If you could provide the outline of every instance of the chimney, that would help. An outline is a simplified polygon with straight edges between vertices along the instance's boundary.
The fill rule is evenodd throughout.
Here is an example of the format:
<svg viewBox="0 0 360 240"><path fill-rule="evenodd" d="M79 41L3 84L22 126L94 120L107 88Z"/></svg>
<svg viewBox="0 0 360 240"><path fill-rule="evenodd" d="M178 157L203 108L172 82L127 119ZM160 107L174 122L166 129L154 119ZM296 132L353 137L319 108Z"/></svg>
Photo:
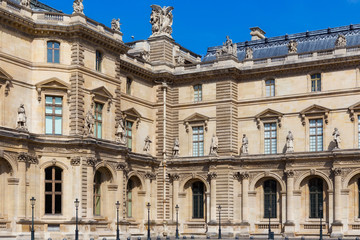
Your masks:
<svg viewBox="0 0 360 240"><path fill-rule="evenodd" d="M263 39L265 38L265 34L266 34L261 28L257 27L253 27L249 29L251 30L250 35L252 36L251 39L252 40L256 40Z"/></svg>

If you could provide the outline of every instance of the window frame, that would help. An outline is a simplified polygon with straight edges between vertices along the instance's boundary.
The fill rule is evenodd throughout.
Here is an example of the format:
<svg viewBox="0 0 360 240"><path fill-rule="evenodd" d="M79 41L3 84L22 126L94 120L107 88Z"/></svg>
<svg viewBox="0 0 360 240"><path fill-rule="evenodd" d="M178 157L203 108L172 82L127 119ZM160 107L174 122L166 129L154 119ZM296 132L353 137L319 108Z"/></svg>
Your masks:
<svg viewBox="0 0 360 240"><path fill-rule="evenodd" d="M263 124L264 124L263 129L264 129L263 134L264 148L263 146L264 152L264 154L268 154L266 155L273 154L277 154L278 152L277 153L278 148L277 144L278 144L277 138L278 134L278 122L268 121L264 121ZM270 136L272 132L275 132L275 138L271 137L267 138L266 136L266 132L270 132ZM270 125L270 130L266 130L266 126L267 124L274 125L275 127L275 131L272 130ZM270 140L269 145L270 145L269 148L270 152L267 153L266 150L267 146L266 141L268 139ZM275 139L275 152L272 152L272 139Z"/></svg>
<svg viewBox="0 0 360 240"><path fill-rule="evenodd" d="M197 85L193 85L194 98L194 102L199 102L203 101L203 93L202 88L203 90L203 84L195 84Z"/></svg>
<svg viewBox="0 0 360 240"><path fill-rule="evenodd" d="M321 118L310 118L308 119L309 125L308 129L309 133L309 152L319 152L324 151L324 119L320 117ZM320 127L317 127L317 122L316 123L315 127L312 127L311 125L311 121L316 121L320 120L321 120L321 135L319 134L318 133L318 128L320 128ZM315 137L315 144L314 149L316 150L312 150L311 139L313 137ZM321 144L321 150L319 150L318 137L319 136L321 136L322 141ZM311 129L314 128L315 128L315 134L311 134Z"/></svg>
<svg viewBox="0 0 360 240"><path fill-rule="evenodd" d="M103 55L102 51L98 50L96 50L95 53L95 70L99 72L102 72L102 67Z"/></svg>
<svg viewBox="0 0 360 240"><path fill-rule="evenodd" d="M204 219L205 217L205 192L205 185L204 183L200 181L195 181L197 182L192 183L191 187L192 195L192 200L191 198L192 204L192 219ZM194 193L194 189L197 189L195 188L196 186L199 190L199 191ZM195 203L196 201L196 205Z"/></svg>
<svg viewBox="0 0 360 240"><path fill-rule="evenodd" d="M46 43L46 50L47 48L46 55L46 62L49 63L60 64L60 53L61 43L59 41L49 40ZM50 62L48 61L49 59L49 50L51 50L51 52L52 58ZM55 59L55 51L58 51L58 59ZM55 48L55 45L56 43L59 44L58 48ZM53 45L49 48L48 44L50 43ZM59 61L56 61L57 60Z"/></svg>
<svg viewBox="0 0 360 240"><path fill-rule="evenodd" d="M309 195L309 219L314 219L323 218L324 216L324 180L318 177L314 177L314 178L309 179L308 183ZM317 182L317 186L315 187L319 187L320 185L320 190L314 191L311 190L311 182L316 180ZM314 201L315 205L316 206L312 205L312 194L316 198ZM322 206L323 210L322 209L321 213L319 207Z"/></svg>
<svg viewBox="0 0 360 240"><path fill-rule="evenodd" d="M276 86L275 79L273 78L269 79L266 79L265 82L265 96L268 97L274 97L276 94ZM268 86L269 88L269 96L268 93ZM269 82L271 83L268 83Z"/></svg>
<svg viewBox="0 0 360 240"><path fill-rule="evenodd" d="M202 125L193 125L191 126L192 132L192 142L191 140L192 146L192 156L195 157L200 157L204 156L204 150L205 140L204 142L205 136L205 132L206 130L204 126ZM198 140L194 142L194 135L201 136L202 136L202 140ZM201 131L202 135L200 134L194 134L194 130L195 128L199 129L198 132L202 127ZM194 144L196 144L197 142L197 146L196 150L194 147ZM201 146L200 143L202 143L202 149L199 147ZM196 151L197 149L197 153L195 156L195 149ZM202 154L200 154L200 149L202 152ZM199 137L196 139L200 139Z"/></svg>
<svg viewBox="0 0 360 240"><path fill-rule="evenodd" d="M46 95L45 96L45 134L48 135L62 135L63 133L63 98L62 96ZM52 117L52 133L47 133L47 128L46 121L47 117ZM56 117L58 117L61 119L61 123L60 130L61 128L61 133L57 134L55 132L56 126L55 121ZM48 104L46 100L47 97L51 97L52 99L52 104ZM46 112L47 107L52 107L52 112L51 114ZM61 114L56 114L55 109L61 107ZM60 98L61 100L61 104L56 104L56 98Z"/></svg>
<svg viewBox="0 0 360 240"><path fill-rule="evenodd" d="M102 182L101 180L102 174L100 171L96 171L95 176L94 174L93 191L93 215L96 216L101 216L101 195L102 197L101 190L101 186ZM98 202L98 206L97 203L97 202ZM97 200L99 201L95 201Z"/></svg>
<svg viewBox="0 0 360 240"><path fill-rule="evenodd" d="M62 214L62 210L63 210L62 206L63 202L62 198L63 194L63 169L57 166L50 166L44 169L44 211L45 215L57 215ZM49 194L51 197L51 213L47 211L47 201L46 199ZM60 212L56 212L56 205L57 207L56 200L56 196L60 194ZM47 169L51 169L51 179L47 179L46 173ZM60 180L56 180L56 170L60 170ZM46 186L47 184L51 184L51 191L47 191ZM56 191L56 184L60 184L60 191Z"/></svg>
<svg viewBox="0 0 360 240"><path fill-rule="evenodd" d="M133 79L129 77L126 78L126 83L125 90L126 94L131 95L132 92L131 89L133 81Z"/></svg>
<svg viewBox="0 0 360 240"><path fill-rule="evenodd" d="M127 148L131 149L129 150L132 151L133 149L133 130L134 122L129 120L125 120L125 128L126 144ZM129 142L131 142L131 147L129 147ZM129 131L131 134L131 136L128 135ZM132 126L129 126L130 125Z"/></svg>
<svg viewBox="0 0 360 240"><path fill-rule="evenodd" d="M309 75L310 85L310 92L321 92L322 90L322 73L318 72L317 72ZM313 87L314 84L314 89Z"/></svg>
<svg viewBox="0 0 360 240"><path fill-rule="evenodd" d="M94 105L94 134L95 138L97 138L102 139L103 133L103 112L104 104L100 102L95 102ZM100 130L101 134L100 138L98 135L99 125L100 123ZM101 111L98 110L98 106L101 106ZM98 119L99 115L101 118L101 120Z"/></svg>
<svg viewBox="0 0 360 240"><path fill-rule="evenodd" d="M132 205L133 207L133 194L134 182L130 179L129 179L127 184L126 195L126 217L128 218L132 218L133 216ZM130 194L131 198L129 200L129 196ZM130 212L129 210L130 208Z"/></svg>
<svg viewBox="0 0 360 240"><path fill-rule="evenodd" d="M277 185L277 181L273 179L268 179L263 182L264 206L264 218L269 218L269 213L268 209L269 205L271 205L271 209L270 218L278 219L277 218L277 203L278 199L277 192L278 187ZM265 190L269 188L265 187L266 183L271 183L270 186L268 187L272 188L270 192L268 192ZM268 199L269 202L267 202L267 197ZM274 185L271 186L271 184L272 184ZM271 187L274 187L274 190L273 188Z"/></svg>

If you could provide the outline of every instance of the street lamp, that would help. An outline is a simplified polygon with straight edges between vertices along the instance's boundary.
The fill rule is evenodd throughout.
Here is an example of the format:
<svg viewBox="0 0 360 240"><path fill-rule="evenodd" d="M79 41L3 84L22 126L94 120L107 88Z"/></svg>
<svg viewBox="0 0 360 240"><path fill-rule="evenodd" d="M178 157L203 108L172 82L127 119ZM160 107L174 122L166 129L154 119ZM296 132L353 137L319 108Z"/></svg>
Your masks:
<svg viewBox="0 0 360 240"><path fill-rule="evenodd" d="M221 239L221 205L218 206L219 212L219 226L218 239Z"/></svg>
<svg viewBox="0 0 360 240"><path fill-rule="evenodd" d="M322 221L323 213L322 215L323 209L322 205L320 205L319 208L319 213L320 217L319 215L320 219L320 240L324 239L323 238L322 229Z"/></svg>
<svg viewBox="0 0 360 240"><path fill-rule="evenodd" d="M31 235L31 240L34 240L35 238L34 223L34 207L36 199L33 197L30 199L32 210L32 220Z"/></svg>
<svg viewBox="0 0 360 240"><path fill-rule="evenodd" d="M146 206L148 210L148 227L147 236L147 240L151 240L150 235L150 208L151 206L149 202L148 203Z"/></svg>
<svg viewBox="0 0 360 240"><path fill-rule="evenodd" d="M120 202L118 201L114 204L116 205L117 213L117 223L116 236L116 240L120 240L119 233L119 212Z"/></svg>
<svg viewBox="0 0 360 240"><path fill-rule="evenodd" d="M178 216L179 206L177 205L175 206L176 212L176 239L179 239L179 235L178 224Z"/></svg>
<svg viewBox="0 0 360 240"><path fill-rule="evenodd" d="M75 201L74 201L76 209L76 220L75 218L76 223L75 236L75 240L78 240L78 213L79 201L77 197Z"/></svg>
<svg viewBox="0 0 360 240"><path fill-rule="evenodd" d="M269 230L268 235L268 239L270 239L268 240L273 239L271 229L271 207L268 208L269 223L269 227L268 230L269 228L268 232Z"/></svg>

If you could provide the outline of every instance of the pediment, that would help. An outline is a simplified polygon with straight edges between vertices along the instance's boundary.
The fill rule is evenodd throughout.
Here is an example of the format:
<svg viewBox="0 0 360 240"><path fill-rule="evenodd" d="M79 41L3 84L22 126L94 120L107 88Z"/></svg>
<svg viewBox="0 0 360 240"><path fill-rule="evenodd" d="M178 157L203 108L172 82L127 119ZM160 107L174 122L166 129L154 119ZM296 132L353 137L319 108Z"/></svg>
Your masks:
<svg viewBox="0 0 360 240"><path fill-rule="evenodd" d="M360 112L360 102L358 102L352 105L347 109L349 109L350 117L351 121L354 121L355 119L355 114L353 113L358 112Z"/></svg>
<svg viewBox="0 0 360 240"><path fill-rule="evenodd" d="M300 112L301 115L314 114L324 114L329 112L330 110L330 109L315 104L305 109Z"/></svg>
<svg viewBox="0 0 360 240"><path fill-rule="evenodd" d="M61 80L57 78L52 78L41 82L37 84L36 85L37 88L48 89L59 89L66 90L70 89L70 85Z"/></svg>
<svg viewBox="0 0 360 240"><path fill-rule="evenodd" d="M113 98L112 94L103 86L92 90L91 89L91 93L98 96L108 99L109 99Z"/></svg>
<svg viewBox="0 0 360 240"><path fill-rule="evenodd" d="M134 108L129 108L131 109L128 109L122 112L124 113L126 117L131 116L129 117L141 118L141 114Z"/></svg>
<svg viewBox="0 0 360 240"><path fill-rule="evenodd" d="M283 115L283 114L277 111L273 110L269 108L265 110L255 116L257 118L263 119L264 118L275 118L282 117Z"/></svg>
<svg viewBox="0 0 360 240"><path fill-rule="evenodd" d="M194 113L196 114L193 114L185 119L184 118L184 122L192 122L207 121L209 120L209 117L206 116L198 113Z"/></svg>

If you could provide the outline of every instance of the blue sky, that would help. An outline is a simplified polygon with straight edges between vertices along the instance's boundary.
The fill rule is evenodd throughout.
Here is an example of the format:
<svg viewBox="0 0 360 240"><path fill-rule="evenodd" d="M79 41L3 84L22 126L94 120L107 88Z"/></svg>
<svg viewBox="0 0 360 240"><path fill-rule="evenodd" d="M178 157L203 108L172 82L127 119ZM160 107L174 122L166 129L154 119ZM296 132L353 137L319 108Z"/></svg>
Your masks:
<svg viewBox="0 0 360 240"><path fill-rule="evenodd" d="M174 23L172 35L176 42L196 53L202 55L206 54L207 47L220 45L224 42L227 34L235 42L242 42L250 39L250 27L258 26L266 32L266 36L270 37L314 30L360 23L360 0L252 0L247 1L239 0L230 0L224 1L206 0L100 0L84 0L84 13L89 17L108 26L113 18L120 18L122 23L121 30L124 35L123 40L127 42L132 41L131 35L135 40L146 39L151 35L151 26L149 22L151 10L150 5L155 4L162 6L173 6ZM68 14L72 14L72 6L73 0L39 0Z"/></svg>

